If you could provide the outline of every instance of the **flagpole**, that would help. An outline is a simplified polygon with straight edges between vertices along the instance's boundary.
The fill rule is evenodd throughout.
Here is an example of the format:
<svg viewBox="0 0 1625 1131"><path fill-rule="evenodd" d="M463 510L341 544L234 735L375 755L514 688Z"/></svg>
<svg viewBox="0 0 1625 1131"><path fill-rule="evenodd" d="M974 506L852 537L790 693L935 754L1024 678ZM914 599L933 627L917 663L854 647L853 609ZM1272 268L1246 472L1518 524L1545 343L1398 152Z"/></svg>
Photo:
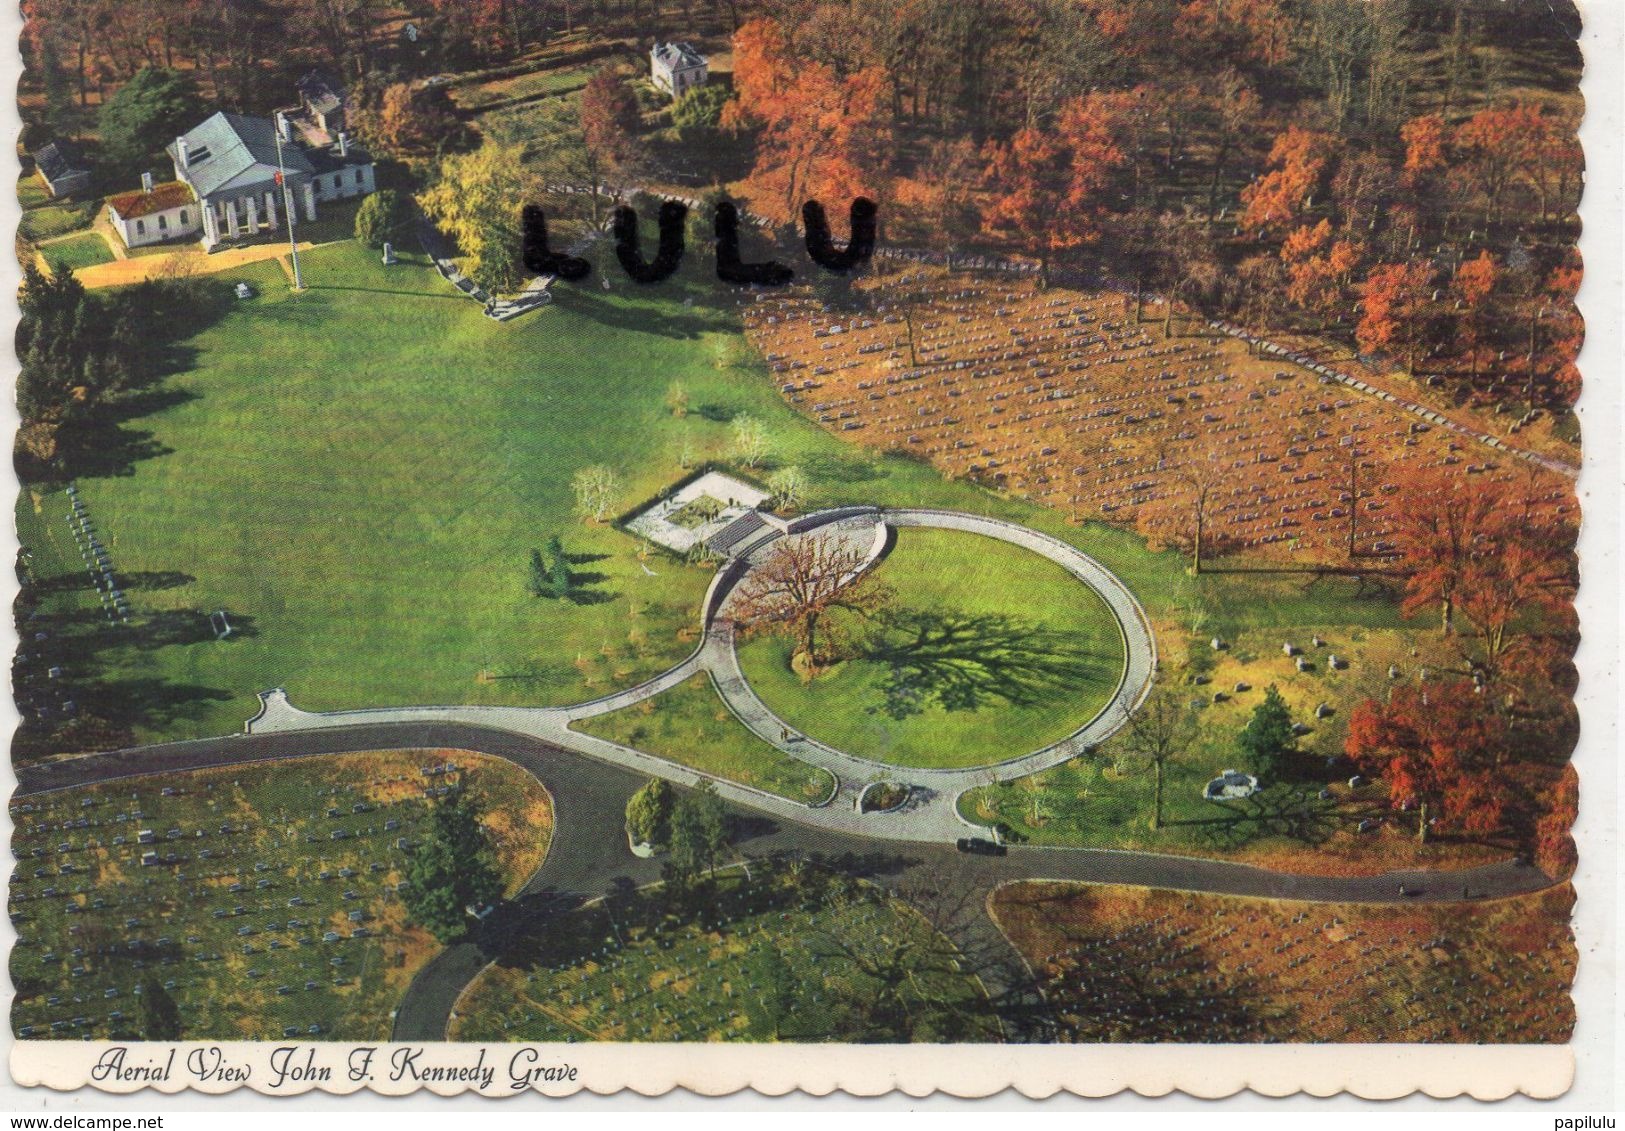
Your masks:
<svg viewBox="0 0 1625 1131"><path fill-rule="evenodd" d="M294 230L295 226L294 204L290 188L287 183L283 162L282 143L280 122L273 121L273 128L276 144L278 165L277 182L282 191L284 202L294 278L294 290L304 290Z"/></svg>

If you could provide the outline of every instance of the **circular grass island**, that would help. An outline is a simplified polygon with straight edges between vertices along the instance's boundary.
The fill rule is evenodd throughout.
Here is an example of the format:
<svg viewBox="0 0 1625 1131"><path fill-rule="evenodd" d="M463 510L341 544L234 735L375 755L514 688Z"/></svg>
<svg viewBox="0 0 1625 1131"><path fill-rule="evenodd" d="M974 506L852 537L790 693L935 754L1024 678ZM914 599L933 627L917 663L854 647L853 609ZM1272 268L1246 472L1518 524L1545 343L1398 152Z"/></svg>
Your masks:
<svg viewBox="0 0 1625 1131"><path fill-rule="evenodd" d="M740 641L738 655L743 674L766 705L794 729L852 756L902 767L960 769L997 763L1040 749L1078 730L1110 703L1125 669L1122 631L1102 597L1058 565L1033 552L995 538L953 530L905 527L895 531L895 544L864 583L886 585L894 595L887 610L870 620L841 610L830 615L842 643L837 660L808 681L792 666L793 640L778 634Z"/></svg>

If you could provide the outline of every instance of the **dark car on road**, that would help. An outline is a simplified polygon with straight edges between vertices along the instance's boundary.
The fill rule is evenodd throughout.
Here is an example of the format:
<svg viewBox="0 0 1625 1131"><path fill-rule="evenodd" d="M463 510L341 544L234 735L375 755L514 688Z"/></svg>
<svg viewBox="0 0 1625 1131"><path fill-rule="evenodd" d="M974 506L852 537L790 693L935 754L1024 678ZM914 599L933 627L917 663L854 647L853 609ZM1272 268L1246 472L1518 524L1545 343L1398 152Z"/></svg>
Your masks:
<svg viewBox="0 0 1625 1131"><path fill-rule="evenodd" d="M1004 856L1008 850L1004 845L982 838L968 837L961 838L956 842L958 850L963 853L991 856Z"/></svg>

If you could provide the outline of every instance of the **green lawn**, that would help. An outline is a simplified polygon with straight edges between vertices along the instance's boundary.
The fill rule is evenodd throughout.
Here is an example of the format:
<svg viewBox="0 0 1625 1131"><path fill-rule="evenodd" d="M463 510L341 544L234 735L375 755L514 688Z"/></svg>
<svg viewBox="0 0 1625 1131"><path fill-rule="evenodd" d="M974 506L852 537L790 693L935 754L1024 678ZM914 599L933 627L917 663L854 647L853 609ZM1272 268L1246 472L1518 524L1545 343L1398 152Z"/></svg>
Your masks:
<svg viewBox="0 0 1625 1131"><path fill-rule="evenodd" d="M20 207L24 209L33 209L49 203L51 197L40 176L37 171L31 170L19 175L17 182L17 196Z"/></svg>
<svg viewBox="0 0 1625 1131"><path fill-rule="evenodd" d="M692 281L636 290L612 266L611 287L562 285L552 307L505 326L487 319L416 259L386 270L371 252L347 242L302 256L309 291L293 296L274 262L215 277L218 287L248 280L260 292L183 345L180 371L108 445L106 473L78 483L136 611L130 629L98 629L91 654L74 658L65 690L144 741L235 731L254 709L254 691L284 685L296 703L316 710L426 703L560 704L598 695L660 671L688 653L709 571L657 556L639 563L636 542L611 526L578 522L568 481L577 468L602 462L619 470L626 508L683 474L682 453L696 461L727 456L731 416L746 410L767 423L777 462L801 464L813 482L811 505L855 501L1012 508L975 488L945 482L921 464L854 452L785 407L736 330L730 293ZM33 490L19 498L18 523L41 578L62 580L43 613L95 628L78 610L97 609L69 532L63 495ZM528 554L558 532L576 566L577 592L570 601L537 600L525 591ZM684 381L694 410L679 420L663 407L671 380ZM223 609L237 630L217 643L205 619Z"/></svg>
<svg viewBox="0 0 1625 1131"><path fill-rule="evenodd" d="M17 870L9 890L9 908L20 937L10 956L13 1025L37 1039L141 1039L139 986L153 978L177 1004L186 1040L275 1040L292 1027L303 1038L370 1040L388 1038L391 1013L417 970L441 948L425 930L411 924L393 886L403 879L408 855L396 842L421 838L431 811L425 788L461 779L481 806L510 895L541 864L552 829L551 799L538 781L511 763L479 754L419 750L352 754L150 777L73 789L12 802ZM421 769L451 760L461 767L457 776L424 777ZM155 865L140 863L149 850L161 858ZM150 830L156 843L142 844L142 830Z"/></svg>
<svg viewBox="0 0 1625 1131"><path fill-rule="evenodd" d="M114 261L114 256L100 232L90 231L51 243L40 248L40 252L48 262L54 265L60 264L70 270Z"/></svg>
<svg viewBox="0 0 1625 1131"><path fill-rule="evenodd" d="M733 716L713 688L708 675L702 673L651 700L576 724L576 729L800 802L819 802L829 797L834 788L834 776L824 769L797 761L747 731Z"/></svg>
<svg viewBox="0 0 1625 1131"><path fill-rule="evenodd" d="M560 70L544 70L509 78L498 79L476 85L459 87L454 90L454 100L461 110L477 112L486 107L515 100L577 90L585 85L602 63L598 65Z"/></svg>
<svg viewBox="0 0 1625 1131"><path fill-rule="evenodd" d="M901 529L890 554L871 576L896 594L884 628L845 615L840 629L853 638L856 655L807 683L790 666L792 640L782 636L761 636L740 647L741 666L758 695L794 728L855 756L906 766L963 767L1000 762L1040 748L1080 728L1112 699L1125 658L1120 630L1101 597L1053 563L1029 551L979 535L940 530Z"/></svg>

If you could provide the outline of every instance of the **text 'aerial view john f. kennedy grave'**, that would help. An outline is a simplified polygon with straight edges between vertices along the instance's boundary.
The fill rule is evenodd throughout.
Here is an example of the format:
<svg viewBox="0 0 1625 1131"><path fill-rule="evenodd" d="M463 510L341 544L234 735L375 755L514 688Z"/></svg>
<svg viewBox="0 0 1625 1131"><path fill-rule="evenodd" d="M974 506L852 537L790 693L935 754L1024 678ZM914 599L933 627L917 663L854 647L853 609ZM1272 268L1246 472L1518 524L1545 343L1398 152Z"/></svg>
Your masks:
<svg viewBox="0 0 1625 1131"><path fill-rule="evenodd" d="M258 0L254 3L24 0L17 466L11 1020L24 1083L263 1087L349 1047L408 1050L331 1086L489 1085L430 1062L535 1066L493 1090L567 1079L599 1043L798 1045L808 1072L864 1045L1184 1045L1309 1045L1508 1046L1564 1055L1572 1028L1577 538L1581 17L1562 0Z"/></svg>

